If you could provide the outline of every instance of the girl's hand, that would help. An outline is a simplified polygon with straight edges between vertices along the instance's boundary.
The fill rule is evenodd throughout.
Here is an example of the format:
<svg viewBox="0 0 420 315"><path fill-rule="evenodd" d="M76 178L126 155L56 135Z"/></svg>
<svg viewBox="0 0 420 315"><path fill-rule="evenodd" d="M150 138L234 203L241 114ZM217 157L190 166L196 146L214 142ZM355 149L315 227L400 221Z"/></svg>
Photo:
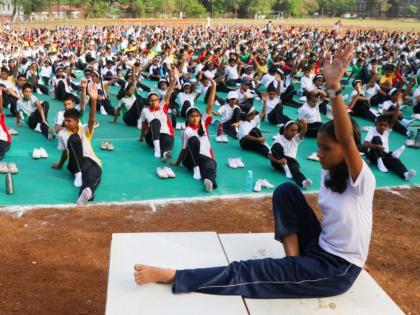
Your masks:
<svg viewBox="0 0 420 315"><path fill-rule="evenodd" d="M262 93L261 95L261 99L265 102L266 102L268 98L268 94L266 93Z"/></svg>
<svg viewBox="0 0 420 315"><path fill-rule="evenodd" d="M353 55L354 46L351 44L347 46L341 45L336 52L332 61L331 60L331 54L329 53L327 54L323 72L325 78L327 88L340 89L340 81L342 77L345 72L347 67L351 60Z"/></svg>
<svg viewBox="0 0 420 315"><path fill-rule="evenodd" d="M262 144L265 143L266 139L265 137L259 137L258 140L258 142Z"/></svg>

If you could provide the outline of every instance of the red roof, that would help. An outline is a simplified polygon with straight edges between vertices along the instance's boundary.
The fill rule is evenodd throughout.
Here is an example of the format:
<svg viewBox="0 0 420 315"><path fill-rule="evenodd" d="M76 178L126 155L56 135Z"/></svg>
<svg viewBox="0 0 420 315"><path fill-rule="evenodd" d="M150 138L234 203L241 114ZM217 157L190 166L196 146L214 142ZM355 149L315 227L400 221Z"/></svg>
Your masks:
<svg viewBox="0 0 420 315"><path fill-rule="evenodd" d="M51 6L49 7L49 11L53 11L57 12L61 11L65 12L76 11L81 11L81 7L72 6L68 5L61 5L59 6Z"/></svg>

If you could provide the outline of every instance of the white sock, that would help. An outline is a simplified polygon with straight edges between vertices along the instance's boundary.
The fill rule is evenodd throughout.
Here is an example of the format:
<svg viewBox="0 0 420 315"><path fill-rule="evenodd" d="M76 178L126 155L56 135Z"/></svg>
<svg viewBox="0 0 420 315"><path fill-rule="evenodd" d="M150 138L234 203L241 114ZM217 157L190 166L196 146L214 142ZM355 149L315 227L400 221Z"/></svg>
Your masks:
<svg viewBox="0 0 420 315"><path fill-rule="evenodd" d="M37 123L37 124L34 130L41 133L42 132L41 129L41 123Z"/></svg>
<svg viewBox="0 0 420 315"><path fill-rule="evenodd" d="M74 186L77 187L81 187L82 185L82 174L81 172L77 172L76 174L75 172Z"/></svg>
<svg viewBox="0 0 420 315"><path fill-rule="evenodd" d="M409 181L411 179L416 175L416 171L413 169L412 169L408 170L408 171L404 173L405 180Z"/></svg>
<svg viewBox="0 0 420 315"><path fill-rule="evenodd" d="M199 166L197 166L193 168L193 178L197 180L200 180L201 179L201 175Z"/></svg>
<svg viewBox="0 0 420 315"><path fill-rule="evenodd" d="M283 168L285 172L286 177L289 178L293 178L293 177L287 164L285 164L284 166L283 164Z"/></svg>
<svg viewBox="0 0 420 315"><path fill-rule="evenodd" d="M161 157L160 144L160 140L155 140L153 141L154 149L154 155L156 158L160 158Z"/></svg>
<svg viewBox="0 0 420 315"><path fill-rule="evenodd" d="M302 181L302 185L303 189L307 189L312 185L312 181L310 179L306 179Z"/></svg>
<svg viewBox="0 0 420 315"><path fill-rule="evenodd" d="M401 125L402 123L405 127L409 127L415 120L416 119L409 119L411 120L406 119L402 119L401 121Z"/></svg>
<svg viewBox="0 0 420 315"><path fill-rule="evenodd" d="M402 145L402 146L393 152L392 155L395 158L399 158L404 151L406 147L404 146L406 145Z"/></svg>
<svg viewBox="0 0 420 315"><path fill-rule="evenodd" d="M383 158L379 158L377 161L377 165L379 170L382 172L388 172L388 170L385 166L382 159Z"/></svg>

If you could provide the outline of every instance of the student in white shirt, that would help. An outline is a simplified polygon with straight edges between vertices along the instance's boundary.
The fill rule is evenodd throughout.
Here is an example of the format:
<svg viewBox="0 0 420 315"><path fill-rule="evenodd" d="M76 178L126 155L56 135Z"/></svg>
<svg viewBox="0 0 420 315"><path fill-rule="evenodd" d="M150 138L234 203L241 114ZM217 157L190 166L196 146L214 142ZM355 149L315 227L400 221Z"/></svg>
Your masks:
<svg viewBox="0 0 420 315"><path fill-rule="evenodd" d="M240 80L239 74L241 70L241 65L237 66L239 65L236 62L236 60L232 58L228 60L228 64L225 68L225 81L227 85L231 86L241 82L241 78Z"/></svg>
<svg viewBox="0 0 420 315"><path fill-rule="evenodd" d="M145 265L141 263L134 266L134 278L138 285L157 282L171 284L173 294L195 292L224 295L239 295L246 298L309 298L333 296L346 292L357 278L367 259L372 229L372 206L375 187L375 178L365 162L361 158L354 138L357 134L348 115L341 94L332 99L334 120L329 121L318 133L319 157L323 170L321 174L321 187L319 192L318 201L323 217L322 223L319 222L299 188L290 182L279 186L273 194L273 211L275 223L275 239L282 242L287 257L279 259L270 258L236 261L226 266L207 268L178 270ZM352 47L343 51L340 46L332 63L328 55L324 70L327 87L336 90L340 89L340 81L351 58Z"/></svg>
<svg viewBox="0 0 420 315"><path fill-rule="evenodd" d="M315 89L315 87L313 83L313 74L311 74L311 68L307 66L303 69L304 75L302 76L300 81L301 89L302 94L306 96L310 94L311 91Z"/></svg>
<svg viewBox="0 0 420 315"><path fill-rule="evenodd" d="M102 169L102 161L97 157L92 148L91 142L94 132L94 127L96 119L96 106L98 95L98 91L95 83L89 86L90 103L89 120L87 125L80 126L80 113L77 109L73 108L66 110L64 114L64 120L65 128L60 131L58 135L58 149L63 152L59 162L53 164L52 168L57 169L61 169L68 157L69 160L67 168L75 177L74 181L74 185L80 188L79 196L77 200L77 204L84 205L88 203L88 201L93 200L94 194L101 181Z"/></svg>
<svg viewBox="0 0 420 315"><path fill-rule="evenodd" d="M193 92L193 87L190 82L185 82L182 87L182 91L179 92L176 98L176 102L181 108L180 113L183 118L186 118L186 111L191 107L195 107L195 102L196 94L194 90Z"/></svg>
<svg viewBox="0 0 420 315"><path fill-rule="evenodd" d="M271 148L271 153L273 157L270 164L276 169L284 172L287 178L293 178L297 185L305 189L309 188L313 184L311 180L306 178L300 171L300 166L296 159L297 157L297 152L299 144L303 141L304 136L306 132L306 120L302 120L298 122L290 120L284 124L280 129L280 134L274 142ZM300 125L300 131L298 130Z"/></svg>
<svg viewBox="0 0 420 315"><path fill-rule="evenodd" d="M352 111L351 114L357 116L364 118L371 121L375 121L377 117L377 114L375 114L370 110L369 99L363 94L362 83L361 79L357 79L352 82L353 90L351 96L351 100L348 105L348 109Z"/></svg>
<svg viewBox="0 0 420 315"><path fill-rule="evenodd" d="M171 120L168 113L169 107L169 103L171 96L179 78L178 70L174 68L171 73L171 81L163 100L161 101L159 94L155 92L150 92L147 97L147 99L149 106L143 108L138 122L138 126L141 127L141 132L139 141L143 141L146 140L147 145L154 148L154 158L162 158L163 163L167 161L172 157L172 150L174 142L174 131Z"/></svg>
<svg viewBox="0 0 420 315"><path fill-rule="evenodd" d="M272 84L267 88L267 92L268 96L266 100L267 111L267 115L268 121L272 124L276 125L283 124L291 119L283 113L283 105L281 101L279 93L281 81L280 83L279 81L276 89Z"/></svg>
<svg viewBox="0 0 420 315"><path fill-rule="evenodd" d="M138 118L139 120L143 107L140 97L136 96L136 83L131 82L127 84L123 91L122 97L119 101L118 105L116 107L115 116L111 123L116 123L118 118L122 112L123 116L123 120L127 126L137 126Z"/></svg>
<svg viewBox="0 0 420 315"><path fill-rule="evenodd" d="M258 114L256 114L256 109L252 106L242 108L242 113L238 131L239 142L242 149L254 151L268 158L270 154L270 146L267 144L266 139L262 134L259 128L260 122L264 120L266 113L266 103L267 95L262 93L263 103L262 111Z"/></svg>
<svg viewBox="0 0 420 315"><path fill-rule="evenodd" d="M212 120L212 113L216 90L216 82L211 79L210 95L208 101L205 114L202 115L199 109L195 107L188 108L186 112L186 119L187 121L185 130L182 133L182 149L176 161L171 164L174 166L178 166L182 163L186 168L193 171L193 178L197 180L203 180L203 184L206 191L210 192L217 187L216 178L216 172L217 164L214 157L209 138L208 127Z"/></svg>
<svg viewBox="0 0 420 315"><path fill-rule="evenodd" d="M217 116L221 116L220 122L222 125L222 131L236 139L238 139L238 130L239 122L241 118L241 110L237 103L237 95L236 91L232 91L228 93L227 99L227 103L221 106L218 110L212 113ZM221 134L216 135L221 137Z"/></svg>
<svg viewBox="0 0 420 315"><path fill-rule="evenodd" d="M318 131L322 124L322 122L319 110L319 106L320 102L319 99L318 94L314 94L310 93L307 97L307 101L298 109L298 119L306 119L307 123L307 128L306 137L310 137L313 138L317 137Z"/></svg>
<svg viewBox="0 0 420 315"><path fill-rule="evenodd" d="M375 127L370 129L364 141L363 146L367 151L367 156L371 163L377 166L381 172L386 172L391 171L398 175L399 177L408 181L416 175L416 171L413 169L408 170L405 165L401 162L399 158L406 146L401 147L394 152L390 152L389 147L389 135L392 130L393 125L397 120L398 113L395 111L390 122L388 117L382 115L378 117L375 123ZM397 104L397 109L399 109L400 103L399 101Z"/></svg>
<svg viewBox="0 0 420 315"><path fill-rule="evenodd" d="M47 119L48 119L49 103L45 101L41 103L33 94L32 86L27 82L22 89L23 93L23 97L17 101L17 109L18 113L17 118L17 125L19 126L21 120L23 120L27 123L30 128L42 133L46 137L50 140L53 140L54 136L52 129L49 126Z"/></svg>

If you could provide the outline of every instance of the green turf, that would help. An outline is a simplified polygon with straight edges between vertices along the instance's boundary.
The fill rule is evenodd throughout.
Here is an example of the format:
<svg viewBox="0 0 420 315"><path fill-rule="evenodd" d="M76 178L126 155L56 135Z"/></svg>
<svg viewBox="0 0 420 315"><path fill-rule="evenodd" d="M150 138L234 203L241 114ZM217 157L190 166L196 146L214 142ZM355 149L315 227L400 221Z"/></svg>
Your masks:
<svg viewBox="0 0 420 315"><path fill-rule="evenodd" d="M115 125L109 123L111 117L98 114L98 120L101 125L96 131L92 143L97 154L103 162L103 172L102 181L97 191L95 202L106 202L131 201L150 199L206 196L210 195L204 191L202 183L193 179L191 173L182 167L174 168L176 179L159 180L154 172L161 162L153 157L153 150L145 144L137 141L139 130L133 127L127 127L121 120ZM40 134L29 129L27 125L23 124L18 129L19 135L13 137L12 146L3 161L16 163L20 171L14 177L15 195L6 195L3 187L0 196L0 205L68 204L75 201L79 190L73 186L73 179L66 169L56 170L51 168L52 163L58 161L61 153L56 149L57 141L49 141ZM210 127L211 141L218 166L218 188L211 195L241 194L246 193L246 176L248 169L254 172L254 179L265 178L275 185L288 181L284 175L272 168L269 161L255 153L242 150L237 140L230 138L229 144L215 143L216 124ZM319 186L320 165L305 158L316 149L315 139L306 139L299 147L298 158L302 172L314 181L313 190L317 190ZM412 184L420 184L420 175L408 183L390 173L380 173L373 167L378 187ZM401 158L408 168L415 168L419 171L419 150L408 148ZM50 105L49 121L53 124L57 111L62 109L62 103L45 96L37 96L41 99L49 99ZM264 121L260 127L271 145L273 135L277 132L277 128ZM42 146L50 153L47 159L33 160L31 156L33 148ZM246 167L242 169L230 169L227 165L228 157L242 157ZM390 139L391 149L395 149L403 143L404 137L393 132ZM101 151L99 147L103 140L111 140L116 148L113 152ZM180 149L180 131L176 130L174 153L176 157ZM297 109L286 106L285 113L291 117L297 117ZM15 121L7 117L7 125L11 128L15 127ZM369 125L370 123L361 119L357 119L361 126ZM116 96L111 96L112 104L117 105ZM201 97L198 103L200 107L205 108ZM261 102L256 102L257 109L261 109ZM117 88L113 87L110 92L116 94ZM407 118L411 109L405 109ZM347 88L345 93L350 94Z"/></svg>

